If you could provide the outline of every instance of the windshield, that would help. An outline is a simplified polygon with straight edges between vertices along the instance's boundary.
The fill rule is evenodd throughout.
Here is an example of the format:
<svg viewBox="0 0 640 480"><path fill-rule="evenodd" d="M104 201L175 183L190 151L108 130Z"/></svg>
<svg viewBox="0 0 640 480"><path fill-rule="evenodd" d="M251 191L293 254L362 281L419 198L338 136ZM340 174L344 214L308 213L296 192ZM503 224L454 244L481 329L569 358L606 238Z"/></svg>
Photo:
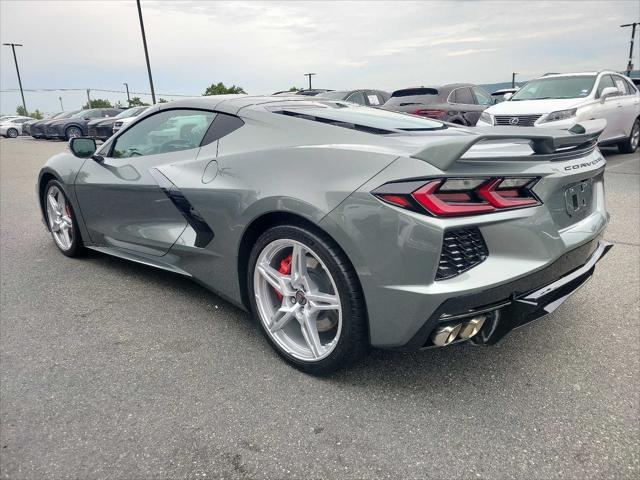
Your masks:
<svg viewBox="0 0 640 480"><path fill-rule="evenodd" d="M126 118L135 116L141 111L143 107L133 107L126 110L125 110L114 117L115 118Z"/></svg>
<svg viewBox="0 0 640 480"><path fill-rule="evenodd" d="M343 100L349 93L349 91L334 91L330 92L327 92L321 93L316 96L316 98L323 98L337 100Z"/></svg>
<svg viewBox="0 0 640 480"><path fill-rule="evenodd" d="M80 111L76 111L64 112L55 118L58 119L69 118L83 111L81 109Z"/></svg>
<svg viewBox="0 0 640 480"><path fill-rule="evenodd" d="M268 108L276 113L303 118L342 127L382 134L389 133L395 133L399 130L408 131L426 131L447 128L443 123L425 118L387 110L348 106L344 104L316 103L317 104L277 106Z"/></svg>
<svg viewBox="0 0 640 480"><path fill-rule="evenodd" d="M71 115L71 117L75 118L79 117L83 117L88 116L89 112L93 111L89 109L86 110L82 110L78 111Z"/></svg>
<svg viewBox="0 0 640 480"><path fill-rule="evenodd" d="M594 85L596 79L596 75L582 75L578 76L554 77L536 79L529 82L511 97L511 101L551 99L566 99L587 97L590 93Z"/></svg>

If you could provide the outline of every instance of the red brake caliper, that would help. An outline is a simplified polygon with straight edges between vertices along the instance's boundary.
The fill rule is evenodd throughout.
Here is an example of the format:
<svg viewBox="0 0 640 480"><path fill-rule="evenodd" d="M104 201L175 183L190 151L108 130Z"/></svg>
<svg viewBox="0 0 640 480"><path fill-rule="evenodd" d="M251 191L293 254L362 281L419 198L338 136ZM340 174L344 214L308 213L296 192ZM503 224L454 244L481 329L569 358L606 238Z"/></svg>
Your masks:
<svg viewBox="0 0 640 480"><path fill-rule="evenodd" d="M280 266L278 270L281 274L286 275L290 275L291 271L291 269L292 255L290 254L281 260ZM283 296L281 292L280 292L274 288L279 299L282 300Z"/></svg>

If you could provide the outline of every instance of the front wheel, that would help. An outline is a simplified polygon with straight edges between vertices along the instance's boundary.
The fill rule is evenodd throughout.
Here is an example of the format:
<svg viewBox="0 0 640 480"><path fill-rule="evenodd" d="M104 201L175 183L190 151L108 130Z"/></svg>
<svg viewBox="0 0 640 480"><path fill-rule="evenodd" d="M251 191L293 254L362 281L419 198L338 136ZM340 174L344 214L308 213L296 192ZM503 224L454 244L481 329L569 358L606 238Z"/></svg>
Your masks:
<svg viewBox="0 0 640 480"><path fill-rule="evenodd" d="M65 255L71 257L75 257L84 253L84 246L72 206L63 191L61 184L55 180L51 180L46 187L44 199L48 226L54 241L59 250Z"/></svg>
<svg viewBox="0 0 640 480"><path fill-rule="evenodd" d="M637 150L640 143L640 119L636 119L632 127L629 138L617 145L620 153L633 153Z"/></svg>
<svg viewBox="0 0 640 480"><path fill-rule="evenodd" d="M17 129L13 128L9 128L7 132L7 136L10 138L14 138L18 137L18 133Z"/></svg>
<svg viewBox="0 0 640 480"><path fill-rule="evenodd" d="M249 263L248 287L252 310L264 335L275 350L292 365L308 373L319 374L329 373L354 361L364 353L368 345L365 308L362 292L353 268L335 243L329 239L301 227L283 225L271 228L260 237L253 248Z"/></svg>

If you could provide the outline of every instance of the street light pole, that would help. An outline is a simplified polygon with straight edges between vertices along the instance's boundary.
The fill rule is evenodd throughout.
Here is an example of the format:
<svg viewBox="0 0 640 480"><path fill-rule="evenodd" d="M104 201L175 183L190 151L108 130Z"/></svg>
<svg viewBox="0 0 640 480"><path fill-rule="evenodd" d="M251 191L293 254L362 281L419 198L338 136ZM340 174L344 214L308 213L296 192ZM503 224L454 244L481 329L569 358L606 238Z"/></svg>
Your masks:
<svg viewBox="0 0 640 480"><path fill-rule="evenodd" d="M16 46L20 47L24 45L21 44L7 43L3 43L4 46L11 46L13 53L14 60L19 84L24 111L25 115L29 115L28 114L24 97L23 89L17 60L15 49Z"/></svg>
<svg viewBox="0 0 640 480"><path fill-rule="evenodd" d="M131 101L129 91L128 82L127 84L126 82L122 84L125 85L126 89L127 96L128 102L128 106L131 106Z"/></svg>
<svg viewBox="0 0 640 480"><path fill-rule="evenodd" d="M61 111L64 111L62 99L61 95L60 97L59 95L59 99L61 107Z"/></svg>
<svg viewBox="0 0 640 480"><path fill-rule="evenodd" d="M152 103L156 104L155 92L154 89L151 71L149 58L147 45L145 32L141 8L140 0L137 0L137 5L141 30L146 61L151 92L152 98Z"/></svg>
<svg viewBox="0 0 640 480"><path fill-rule="evenodd" d="M513 72L512 75L512 83L511 87L512 89L515 88L515 78L517 74L517 72Z"/></svg>
<svg viewBox="0 0 640 480"><path fill-rule="evenodd" d="M311 82L311 77L316 75L316 73L307 73L303 75L308 77L309 84L309 88L310 90L312 89Z"/></svg>
<svg viewBox="0 0 640 480"><path fill-rule="evenodd" d="M633 69L633 55L634 43L636 28L640 23L640 22L634 22L630 24L625 24L620 26L621 28L626 27L632 27L632 30L630 44L629 58L627 66L627 76L630 76L631 72Z"/></svg>

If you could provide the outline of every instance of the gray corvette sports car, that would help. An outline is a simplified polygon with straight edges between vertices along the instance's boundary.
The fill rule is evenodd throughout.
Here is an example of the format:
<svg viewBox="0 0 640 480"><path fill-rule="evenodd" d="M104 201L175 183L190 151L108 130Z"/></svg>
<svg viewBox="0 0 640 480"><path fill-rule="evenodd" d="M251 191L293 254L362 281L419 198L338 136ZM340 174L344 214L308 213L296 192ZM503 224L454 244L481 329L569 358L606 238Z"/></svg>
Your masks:
<svg viewBox="0 0 640 480"><path fill-rule="evenodd" d="M69 151L50 158L39 174L37 191L44 221L61 253L77 257L87 248L191 277L238 306L252 312L267 340L285 360L309 373L329 372L360 357L369 346L405 350L460 344L486 345L495 343L511 330L553 311L593 274L595 265L611 246L601 239L609 218L605 208L603 176L605 162L595 144L605 122L591 120L566 131L519 127L468 129L434 120L334 101L310 98L256 97L234 95L181 100L152 107L97 149L93 138L71 139Z"/></svg>

